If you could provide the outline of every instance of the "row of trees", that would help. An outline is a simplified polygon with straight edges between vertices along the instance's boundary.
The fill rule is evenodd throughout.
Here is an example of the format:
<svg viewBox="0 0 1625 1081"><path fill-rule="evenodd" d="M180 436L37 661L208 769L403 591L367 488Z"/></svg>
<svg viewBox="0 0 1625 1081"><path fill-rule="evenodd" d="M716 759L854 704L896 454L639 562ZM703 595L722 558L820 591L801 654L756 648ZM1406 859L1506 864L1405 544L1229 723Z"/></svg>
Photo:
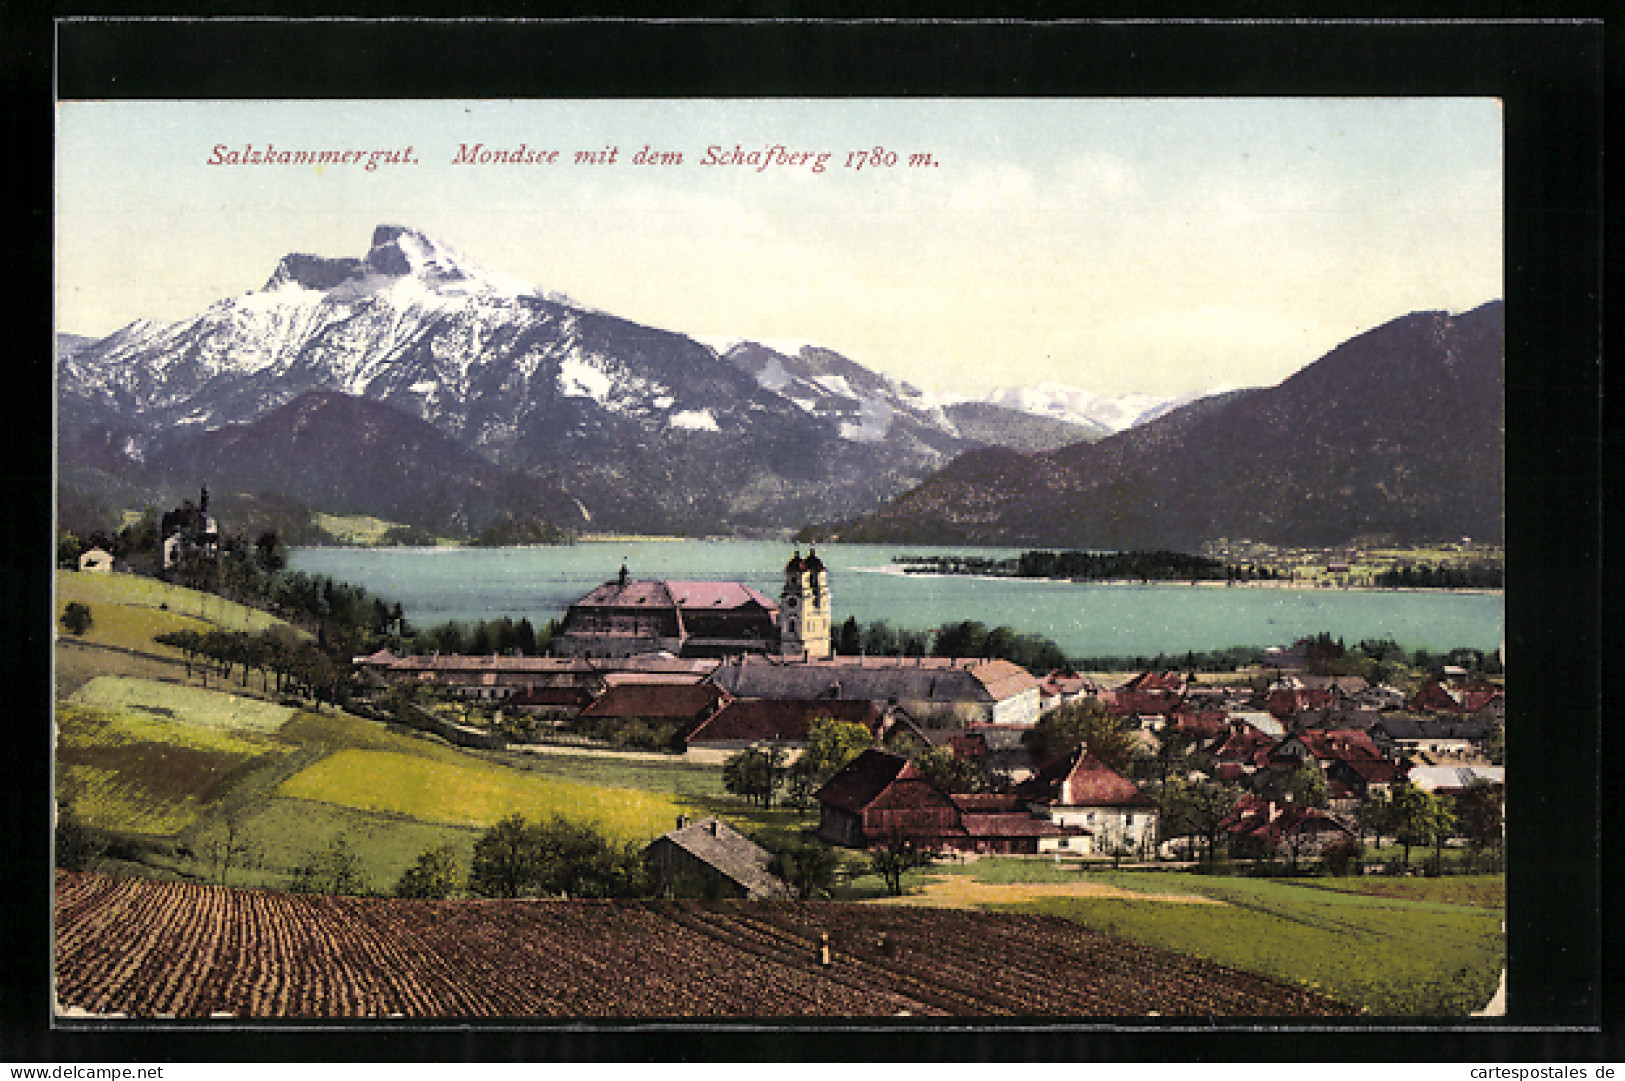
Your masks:
<svg viewBox="0 0 1625 1081"><path fill-rule="evenodd" d="M1374 586L1393 588L1438 589L1503 589L1505 584L1505 567L1486 564L1454 565L1435 565L1422 564L1399 566L1373 575L1371 581Z"/></svg>
<svg viewBox="0 0 1625 1081"><path fill-rule="evenodd" d="M1206 557L1167 550L1144 551L1096 552L1075 550L1062 552L1046 551L1026 551L1018 558L1016 573L1022 577L1085 580L1194 581L1213 580L1250 581L1276 579L1280 574L1266 567L1227 564Z"/></svg>
<svg viewBox="0 0 1625 1081"><path fill-rule="evenodd" d="M930 631L894 627L884 619L863 625L850 615L835 631L832 642L835 652L842 655L972 657L1006 659L1039 673L1066 666L1066 656L1054 642L1040 635L1021 633L1007 626L989 628L979 621L971 620L944 624Z"/></svg>
<svg viewBox="0 0 1625 1081"><path fill-rule="evenodd" d="M505 616L499 619L479 621L471 626L461 622L447 622L428 629L405 635L401 646L408 652L418 654L432 653L481 655L492 654L535 656L545 655L552 641L561 631L561 624L556 620L550 621L538 630L526 617L517 621Z"/></svg>
<svg viewBox="0 0 1625 1081"><path fill-rule="evenodd" d="M211 674L228 681L236 671L242 686L248 687L250 674L258 672L262 691L275 693L297 693L326 701L339 702L349 698L346 667L338 663L316 643L283 626L259 632L176 630L155 636L154 641L181 650L188 675L201 674L206 687Z"/></svg>

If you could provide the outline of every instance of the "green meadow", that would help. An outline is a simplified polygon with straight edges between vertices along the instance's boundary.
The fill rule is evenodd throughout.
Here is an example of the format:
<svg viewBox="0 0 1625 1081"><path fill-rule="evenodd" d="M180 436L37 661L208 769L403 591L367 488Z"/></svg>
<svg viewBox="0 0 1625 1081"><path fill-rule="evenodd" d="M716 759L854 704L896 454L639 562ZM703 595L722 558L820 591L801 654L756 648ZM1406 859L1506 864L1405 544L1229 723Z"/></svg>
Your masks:
<svg viewBox="0 0 1625 1081"><path fill-rule="evenodd" d="M1435 879L1243 878L1169 872L1083 871L1034 861L987 860L967 865L934 867L929 873L964 873L986 882L1093 882L1147 894L1198 894L1224 903L1217 905L1168 904L1114 897L1037 897L1019 904L986 906L1061 916L1097 931L1311 987L1379 1016L1464 1016L1484 1007L1495 993L1504 961L1504 882L1500 876L1452 876Z"/></svg>

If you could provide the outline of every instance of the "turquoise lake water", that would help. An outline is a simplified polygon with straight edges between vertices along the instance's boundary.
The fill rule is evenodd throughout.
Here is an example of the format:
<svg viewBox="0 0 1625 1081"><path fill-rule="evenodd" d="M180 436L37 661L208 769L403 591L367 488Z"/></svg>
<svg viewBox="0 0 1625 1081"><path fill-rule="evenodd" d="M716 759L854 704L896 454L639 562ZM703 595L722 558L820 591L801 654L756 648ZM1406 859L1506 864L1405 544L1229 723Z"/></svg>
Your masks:
<svg viewBox="0 0 1625 1081"><path fill-rule="evenodd" d="M836 623L851 615L861 623L884 619L896 627L925 629L956 620L973 619L1051 638L1070 656L1171 654L1241 645L1284 645L1324 630L1352 644L1362 638L1390 636L1407 649L1499 648L1504 636L1502 596L1489 594L1137 584L1102 584L902 574L891 561L897 554L973 554L1000 558L1020 553L1014 549L829 545L817 549L828 568ZM567 605L616 575L624 559L633 578L742 580L776 599L791 545L768 541L587 541L570 546L497 549L423 548L306 548L293 551L289 566L361 585L404 608L410 621L421 627L447 621L526 617L537 625L563 615Z"/></svg>

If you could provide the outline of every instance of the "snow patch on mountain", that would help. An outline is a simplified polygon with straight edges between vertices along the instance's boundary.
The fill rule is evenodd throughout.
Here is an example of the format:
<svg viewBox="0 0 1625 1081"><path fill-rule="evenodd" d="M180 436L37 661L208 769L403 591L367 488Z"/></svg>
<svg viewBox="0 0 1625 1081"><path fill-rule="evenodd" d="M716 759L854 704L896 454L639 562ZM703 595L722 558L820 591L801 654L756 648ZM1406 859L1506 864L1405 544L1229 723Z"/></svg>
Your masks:
<svg viewBox="0 0 1625 1081"><path fill-rule="evenodd" d="M589 398L601 404L607 403L615 382L608 374L578 358L568 357L561 361L557 380L560 396Z"/></svg>
<svg viewBox="0 0 1625 1081"><path fill-rule="evenodd" d="M671 414L667 423L672 427L698 431L720 431L720 427L709 409L702 410L684 410Z"/></svg>

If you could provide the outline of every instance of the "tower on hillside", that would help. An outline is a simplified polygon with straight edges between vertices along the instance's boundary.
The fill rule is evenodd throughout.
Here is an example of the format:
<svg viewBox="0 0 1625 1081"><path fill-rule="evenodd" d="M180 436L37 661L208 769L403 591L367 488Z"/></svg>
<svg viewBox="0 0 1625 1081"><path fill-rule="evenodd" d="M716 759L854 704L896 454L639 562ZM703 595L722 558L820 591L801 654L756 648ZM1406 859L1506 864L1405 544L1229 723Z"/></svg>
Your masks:
<svg viewBox="0 0 1625 1081"><path fill-rule="evenodd" d="M831 636L830 593L826 568L811 548L804 560L797 549L785 568L784 582L780 597L779 624L781 652L787 656L805 655L811 658L825 658L831 655Z"/></svg>

